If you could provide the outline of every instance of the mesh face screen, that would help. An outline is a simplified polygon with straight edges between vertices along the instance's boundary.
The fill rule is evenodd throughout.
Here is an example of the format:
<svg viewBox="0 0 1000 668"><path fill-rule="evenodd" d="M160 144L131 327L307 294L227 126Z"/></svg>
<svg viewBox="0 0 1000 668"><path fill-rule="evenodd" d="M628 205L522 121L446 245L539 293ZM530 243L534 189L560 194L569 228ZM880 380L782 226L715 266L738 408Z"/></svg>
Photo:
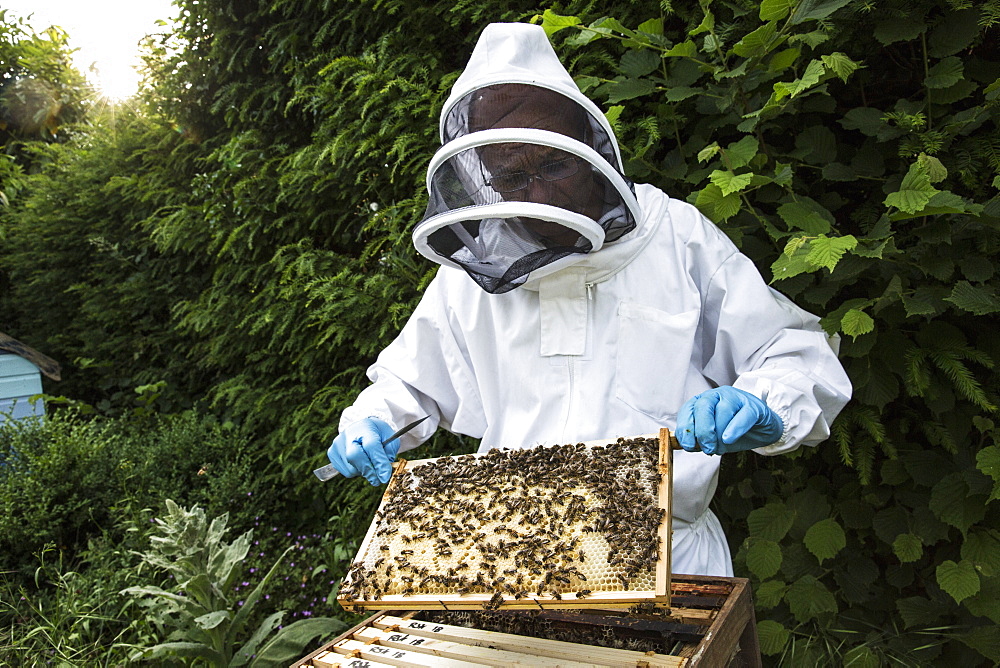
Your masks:
<svg viewBox="0 0 1000 668"><path fill-rule="evenodd" d="M618 171L613 140L598 121L574 100L544 88L519 84L507 84L475 90L453 106L443 122L445 143L485 129L532 129L558 133L597 151L600 168L571 152L531 141L487 143L463 150L440 163L429 176L429 200L423 221L456 211L463 219L431 232L427 243L436 254L462 267L488 292L504 292L522 283L529 272L568 256L590 252L594 246L571 228L552 221L522 216L487 219L475 209L482 206L523 202L543 204L586 217L603 230L605 243L615 241L635 227L635 219L618 188L631 189L631 182L616 186L600 169Z"/></svg>
<svg viewBox="0 0 1000 668"><path fill-rule="evenodd" d="M658 506L658 443L656 439L619 439L617 443L592 447L581 444L513 450L494 450L482 456L465 455L410 464L391 484L362 552L349 571L339 597L362 604L383 598L424 594L440 597L445 605L464 596L480 595L485 609L497 608L505 599L555 600L585 598L603 592L648 591L654 589L655 567L660 556L658 531L665 511Z"/></svg>

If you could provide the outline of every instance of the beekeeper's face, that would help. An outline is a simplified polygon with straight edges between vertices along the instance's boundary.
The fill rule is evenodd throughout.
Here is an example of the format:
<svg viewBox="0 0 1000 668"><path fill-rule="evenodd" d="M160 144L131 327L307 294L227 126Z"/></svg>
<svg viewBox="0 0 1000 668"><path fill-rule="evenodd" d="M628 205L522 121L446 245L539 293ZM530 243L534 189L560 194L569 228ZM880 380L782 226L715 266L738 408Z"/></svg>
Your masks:
<svg viewBox="0 0 1000 668"><path fill-rule="evenodd" d="M488 185L508 201L520 201L546 204L583 214L596 220L602 208L601 189L588 162L570 153L556 148L536 144L511 142L483 146L479 150L484 166L488 172ZM531 128L551 131L582 141L587 125L584 118L585 111L561 95L537 87L511 84L490 89L478 100L476 110L481 129L504 128ZM521 217L522 223L541 238L554 243L571 245L579 238L579 234L559 224Z"/></svg>

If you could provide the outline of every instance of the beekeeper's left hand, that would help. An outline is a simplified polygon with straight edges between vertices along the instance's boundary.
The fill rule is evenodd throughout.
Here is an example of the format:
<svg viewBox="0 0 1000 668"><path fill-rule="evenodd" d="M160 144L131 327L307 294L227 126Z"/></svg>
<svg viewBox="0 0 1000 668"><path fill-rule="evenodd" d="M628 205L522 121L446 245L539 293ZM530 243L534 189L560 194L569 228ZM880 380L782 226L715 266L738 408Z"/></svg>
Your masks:
<svg viewBox="0 0 1000 668"><path fill-rule="evenodd" d="M707 454L722 454L756 448L772 444L782 436L784 425L780 417L759 398L742 390L729 386L722 386L694 396L684 404L678 414L676 435L682 449L692 452L699 449Z"/></svg>

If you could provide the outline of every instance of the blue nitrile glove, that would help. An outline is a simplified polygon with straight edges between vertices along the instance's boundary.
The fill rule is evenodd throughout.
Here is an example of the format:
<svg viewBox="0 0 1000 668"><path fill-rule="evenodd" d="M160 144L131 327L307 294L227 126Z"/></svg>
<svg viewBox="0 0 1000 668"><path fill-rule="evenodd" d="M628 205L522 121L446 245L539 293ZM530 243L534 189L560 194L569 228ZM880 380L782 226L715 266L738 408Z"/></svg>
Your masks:
<svg viewBox="0 0 1000 668"><path fill-rule="evenodd" d="M752 449L772 444L782 436L784 425L780 417L759 398L749 393L730 386L722 386L694 396L683 405L678 415L676 436L682 448L690 452L700 449L707 454L721 454Z"/></svg>
<svg viewBox="0 0 1000 668"><path fill-rule="evenodd" d="M374 486L388 482L392 473L391 465L399 451L401 441L397 438L389 443L382 444L382 440L392 435L394 430L388 423L375 418L367 418L351 424L335 438L327 453L329 460L344 477L364 476Z"/></svg>

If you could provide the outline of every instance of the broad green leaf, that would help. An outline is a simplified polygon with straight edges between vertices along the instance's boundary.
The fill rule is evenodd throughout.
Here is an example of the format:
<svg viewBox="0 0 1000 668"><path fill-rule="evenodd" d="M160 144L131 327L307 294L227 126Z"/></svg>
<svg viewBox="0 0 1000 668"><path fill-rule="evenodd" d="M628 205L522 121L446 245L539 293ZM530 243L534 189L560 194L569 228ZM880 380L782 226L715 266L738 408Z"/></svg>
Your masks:
<svg viewBox="0 0 1000 668"><path fill-rule="evenodd" d="M776 541L781 540L791 527L794 520L794 514L784 503L776 502L770 502L764 506L751 511L747 519L750 536Z"/></svg>
<svg viewBox="0 0 1000 668"><path fill-rule="evenodd" d="M896 601L896 606L906 628L932 626L940 617L942 613L942 607L940 603L920 597L908 597Z"/></svg>
<svg viewBox="0 0 1000 668"><path fill-rule="evenodd" d="M812 202L789 202L778 207L778 214L790 229L799 229L812 236L829 233L831 229L830 216L828 212L817 204Z"/></svg>
<svg viewBox="0 0 1000 668"><path fill-rule="evenodd" d="M817 266L826 268L832 271L846 252L857 246L857 240L852 234L841 237L828 237L822 235L811 241L807 260Z"/></svg>
<svg viewBox="0 0 1000 668"><path fill-rule="evenodd" d="M838 609L836 600L824 584L811 575L806 575L790 585L785 597L794 616L799 622L804 623L825 613L836 613Z"/></svg>
<svg viewBox="0 0 1000 668"><path fill-rule="evenodd" d="M981 625L955 634L955 638L984 656L996 665L1000 662L1000 629L995 625Z"/></svg>
<svg viewBox="0 0 1000 668"><path fill-rule="evenodd" d="M757 605L764 608L771 608L775 607L781 603L782 598L787 590L787 584L778 580L766 580L756 587L754 593Z"/></svg>
<svg viewBox="0 0 1000 668"><path fill-rule="evenodd" d="M652 93L655 87L653 82L647 79L629 79L618 77L615 81L602 86L601 91L607 95L607 101L612 104L642 96Z"/></svg>
<svg viewBox="0 0 1000 668"><path fill-rule="evenodd" d="M923 209L928 203L933 195L939 192L931 184L926 167L918 162L914 162L910 167L902 182L898 191L887 196L884 201L885 205L897 208L908 213L914 213Z"/></svg>
<svg viewBox="0 0 1000 668"><path fill-rule="evenodd" d="M979 471L993 479L994 483L994 487L990 496L990 500L1000 499L1000 446L992 445L984 448L977 453L976 458L976 464Z"/></svg>
<svg viewBox="0 0 1000 668"><path fill-rule="evenodd" d="M985 496L970 494L969 486L959 471L943 477L933 486L928 506L940 520L957 528L964 534L974 524L982 520L986 512Z"/></svg>
<svg viewBox="0 0 1000 668"><path fill-rule="evenodd" d="M922 153L918 157L918 162L923 165L927 171L928 177L931 183L937 183L948 177L948 170L938 158Z"/></svg>
<svg viewBox="0 0 1000 668"><path fill-rule="evenodd" d="M766 619L757 623L757 632L761 653L765 655L775 655L781 653L784 649L790 636L790 632L780 623L774 620Z"/></svg>
<svg viewBox="0 0 1000 668"><path fill-rule="evenodd" d="M890 215L890 220L895 221L910 219L917 217L970 212L969 213L978 214L976 208L980 205L970 204L962 197L946 190L936 192L922 209L912 213L908 213L900 211Z"/></svg>
<svg viewBox="0 0 1000 668"><path fill-rule="evenodd" d="M715 156L722 148L714 141L712 144L702 149L697 155L697 160L700 162L704 162Z"/></svg>
<svg viewBox="0 0 1000 668"><path fill-rule="evenodd" d="M329 640L336 636L348 627L347 623L339 619L326 617L318 617L299 620L281 629L259 650L252 666L288 666L302 656L304 647L308 647L315 639Z"/></svg>
<svg viewBox="0 0 1000 668"><path fill-rule="evenodd" d="M892 544L893 552L902 563L917 561L923 555L923 546L919 537L913 534L906 533L898 535Z"/></svg>
<svg viewBox="0 0 1000 668"><path fill-rule="evenodd" d="M791 9L796 4L796 0L762 0L760 4L759 15L760 20L765 21L776 21L784 19L788 14Z"/></svg>
<svg viewBox="0 0 1000 668"><path fill-rule="evenodd" d="M628 36L634 35L633 31L624 26L618 19L606 16L600 19L591 25L598 26L603 29L610 30Z"/></svg>
<svg viewBox="0 0 1000 668"><path fill-rule="evenodd" d="M617 129L620 117L624 109L624 105L615 105L608 108L609 109L605 112L605 116L611 126Z"/></svg>
<svg viewBox="0 0 1000 668"><path fill-rule="evenodd" d="M776 161L775 164L775 172L773 178L775 183L782 186L786 186L790 184L794 175L793 171L790 164L781 163Z"/></svg>
<svg viewBox="0 0 1000 668"><path fill-rule="evenodd" d="M1000 625L1000 577L990 577L980 572L980 590L974 595L964 600L962 604L972 615L991 620L995 625Z"/></svg>
<svg viewBox="0 0 1000 668"><path fill-rule="evenodd" d="M147 659L158 659L176 656L204 660L210 665L226 666L226 660L222 653L203 643L179 641L158 644L143 651L142 656Z"/></svg>
<svg viewBox="0 0 1000 668"><path fill-rule="evenodd" d="M667 90L665 94L666 101L677 102L699 95L703 93L703 89L691 87L672 87Z"/></svg>
<svg viewBox="0 0 1000 668"><path fill-rule="evenodd" d="M967 281L963 280L955 283L950 296L944 300L964 310L977 315L986 315L1000 311L1000 299L991 286L986 285L980 286L974 286Z"/></svg>
<svg viewBox="0 0 1000 668"><path fill-rule="evenodd" d="M821 29L806 33L801 33L790 36L788 41L791 43L801 42L814 49L830 39L830 32Z"/></svg>
<svg viewBox="0 0 1000 668"><path fill-rule="evenodd" d="M650 19L640 24L637 28L638 31L653 35L663 35L663 18L656 18L654 19Z"/></svg>
<svg viewBox="0 0 1000 668"><path fill-rule="evenodd" d="M858 175L853 168L842 163L834 162L826 164L822 169L822 175L825 180L831 181L846 182L858 180Z"/></svg>
<svg viewBox="0 0 1000 668"><path fill-rule="evenodd" d="M547 36L550 37L563 29L579 25L581 23L578 17L559 15L547 8L542 15L542 26Z"/></svg>
<svg viewBox="0 0 1000 668"><path fill-rule="evenodd" d="M750 538L748 542L746 553L746 563L751 572L759 579L764 580L768 579L775 575L781 567L782 559L781 547L775 542L770 540Z"/></svg>
<svg viewBox="0 0 1000 668"><path fill-rule="evenodd" d="M878 511L872 519L872 526L876 535L880 540L889 545L893 543L898 535L905 533L909 533L908 518L906 510L899 506L892 506Z"/></svg>
<svg viewBox="0 0 1000 668"><path fill-rule="evenodd" d="M980 579L971 563L963 560L958 563L947 559L936 567L936 579L939 586L959 603L966 598L977 593L980 588Z"/></svg>
<svg viewBox="0 0 1000 668"><path fill-rule="evenodd" d="M794 97L798 95L819 83L820 79L825 72L825 68L820 60L813 60L808 64L802 77L791 82L778 82L773 85L774 97L779 101L786 96Z"/></svg>
<svg viewBox="0 0 1000 668"><path fill-rule="evenodd" d="M835 519L827 518L813 524L806 532L804 539L804 543L821 564L825 560L834 556L846 546L846 536L843 529Z"/></svg>
<svg viewBox="0 0 1000 668"><path fill-rule="evenodd" d="M825 165L835 160L837 156L837 137L831 130L823 125L813 125L806 128L796 136L795 141L796 147L792 155L814 165Z"/></svg>
<svg viewBox="0 0 1000 668"><path fill-rule="evenodd" d="M729 169L737 169L747 165L758 154L759 148L759 142L755 136L747 135L741 139L728 145L724 151L727 165Z"/></svg>
<svg viewBox="0 0 1000 668"><path fill-rule="evenodd" d="M800 236L800 237L791 237L783 249L783 253L787 256L791 257L808 243L808 238Z"/></svg>
<svg viewBox="0 0 1000 668"><path fill-rule="evenodd" d="M838 10L851 2L851 0L802 0L792 14L791 23L795 25L811 20L823 20Z"/></svg>
<svg viewBox="0 0 1000 668"><path fill-rule="evenodd" d="M776 281L788 279L801 274L816 271L817 267L806 260L808 252L801 246L794 250L792 256L782 253L771 266L772 278L772 283Z"/></svg>
<svg viewBox="0 0 1000 668"><path fill-rule="evenodd" d="M264 619L250 638L235 652L232 660L227 668L237 668L244 665L254 658L261 644L281 624L282 619L285 615L285 611L278 611L273 613Z"/></svg>
<svg viewBox="0 0 1000 668"><path fill-rule="evenodd" d="M1000 575L1000 532L994 529L975 530L975 529L970 531L963 542L961 550L961 558L973 564L980 573L987 577L992 577Z"/></svg>
<svg viewBox="0 0 1000 668"><path fill-rule="evenodd" d="M874 321L870 316L860 309L851 309L844 314L841 323L842 331L853 338L866 334L874 330Z"/></svg>
<svg viewBox="0 0 1000 668"><path fill-rule="evenodd" d="M648 49L638 50L632 49L625 52L621 59L620 70L627 76L631 78L638 78L646 76L655 71L659 66L662 61L659 55L653 51Z"/></svg>
<svg viewBox="0 0 1000 668"><path fill-rule="evenodd" d="M920 17L899 16L891 19L877 23L874 27L873 35L882 45L888 45L896 42L913 40L926 30L927 26Z"/></svg>
<svg viewBox="0 0 1000 668"><path fill-rule="evenodd" d="M971 8L965 10L948 12L944 14L943 20L935 25L928 39L928 54L935 59L956 54L971 45L980 32L979 13L976 9Z"/></svg>
<svg viewBox="0 0 1000 668"><path fill-rule="evenodd" d="M777 23L772 20L744 36L738 43L733 46L733 52L740 56L747 58L764 55L778 44L775 39L778 30Z"/></svg>
<svg viewBox="0 0 1000 668"><path fill-rule="evenodd" d="M229 620L231 613L229 610L218 610L197 617L193 620L198 627L206 630L215 628L224 622Z"/></svg>
<svg viewBox="0 0 1000 668"><path fill-rule="evenodd" d="M694 57L698 52L696 44L691 40L686 40L675 45L667 51L663 53L663 57Z"/></svg>
<svg viewBox="0 0 1000 668"><path fill-rule="evenodd" d="M878 109L870 107L858 107L848 111L838 122L844 128L850 130L856 129L868 136L876 137L886 126L884 119L884 112Z"/></svg>
<svg viewBox="0 0 1000 668"><path fill-rule="evenodd" d="M728 170L715 170L710 175L710 179L712 183L719 187L724 197L725 196L742 191L749 185L753 175L752 173L746 173L737 175Z"/></svg>
<svg viewBox="0 0 1000 668"><path fill-rule="evenodd" d="M947 88L961 81L964 75L964 68L961 59L955 56L950 56L937 63L928 70L927 76L924 80L924 83L928 88L937 89Z"/></svg>
<svg viewBox="0 0 1000 668"><path fill-rule="evenodd" d="M984 97L988 100L992 101L1000 97L1000 78L999 78L987 86L984 90ZM1000 180L1000 175L994 181L994 185L996 188L998 180Z"/></svg>
<svg viewBox="0 0 1000 668"><path fill-rule="evenodd" d="M902 298L907 316L926 315L933 316L943 312L948 308L943 299L948 296L949 292L947 286L922 286L910 294L904 294Z"/></svg>
<svg viewBox="0 0 1000 668"><path fill-rule="evenodd" d="M768 70L774 72L780 72L792 66L796 61L801 53L801 49L797 47L790 47L774 54L771 58L768 64Z"/></svg>
<svg viewBox="0 0 1000 668"><path fill-rule="evenodd" d="M984 256L972 255L968 255L961 261L959 265L964 276L971 281L980 282L986 281L992 278L995 274L996 267L994 265L992 258L988 258Z"/></svg>
<svg viewBox="0 0 1000 668"><path fill-rule="evenodd" d="M846 82L851 73L863 66L859 63L854 61L845 54L839 52L835 52L831 54L821 56L821 60L828 70L832 71L837 77Z"/></svg>
<svg viewBox="0 0 1000 668"><path fill-rule="evenodd" d="M733 216L739 211L741 204L739 196L734 194L724 195L719 187L714 184L710 184L697 193L695 204L708 218L717 223L722 222Z"/></svg>
<svg viewBox="0 0 1000 668"><path fill-rule="evenodd" d="M704 13L704 17L701 23L695 28L688 33L691 36L695 36L702 33L712 31L715 26L715 21L714 16L711 11L707 10L707 5L703 7Z"/></svg>
<svg viewBox="0 0 1000 668"><path fill-rule="evenodd" d="M582 92L587 92L587 91L597 87L602 84L602 80L600 78L591 76L578 76L573 79Z"/></svg>

